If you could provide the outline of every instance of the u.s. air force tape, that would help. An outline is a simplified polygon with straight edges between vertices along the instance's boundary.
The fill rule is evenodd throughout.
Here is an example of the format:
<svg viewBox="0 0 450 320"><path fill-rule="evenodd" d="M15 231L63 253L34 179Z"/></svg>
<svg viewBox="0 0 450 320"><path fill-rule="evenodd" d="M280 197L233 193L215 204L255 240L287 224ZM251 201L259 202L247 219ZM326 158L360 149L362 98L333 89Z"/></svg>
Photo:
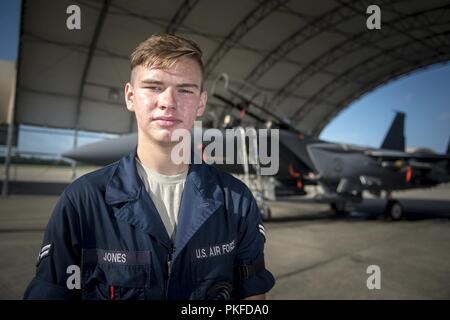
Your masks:
<svg viewBox="0 0 450 320"><path fill-rule="evenodd" d="M82 264L104 264L127 265L143 265L150 264L150 251L120 251L100 249L82 249Z"/></svg>

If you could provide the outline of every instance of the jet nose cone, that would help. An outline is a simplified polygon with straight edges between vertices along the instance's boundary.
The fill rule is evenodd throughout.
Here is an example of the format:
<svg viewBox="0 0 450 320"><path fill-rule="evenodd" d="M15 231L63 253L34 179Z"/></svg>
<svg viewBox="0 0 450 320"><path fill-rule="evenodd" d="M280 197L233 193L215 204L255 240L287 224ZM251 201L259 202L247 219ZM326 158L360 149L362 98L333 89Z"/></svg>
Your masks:
<svg viewBox="0 0 450 320"><path fill-rule="evenodd" d="M130 134L118 138L106 140L89 144L76 148L65 151L61 155L64 157L81 162L94 165L100 165L100 166L109 164L118 160L122 157L130 153L137 144L137 134Z"/></svg>
<svg viewBox="0 0 450 320"><path fill-rule="evenodd" d="M89 145L79 147L68 150L62 153L61 156L67 158L77 161L90 163L89 159L90 160L98 158L99 155L97 153L93 147L89 144Z"/></svg>

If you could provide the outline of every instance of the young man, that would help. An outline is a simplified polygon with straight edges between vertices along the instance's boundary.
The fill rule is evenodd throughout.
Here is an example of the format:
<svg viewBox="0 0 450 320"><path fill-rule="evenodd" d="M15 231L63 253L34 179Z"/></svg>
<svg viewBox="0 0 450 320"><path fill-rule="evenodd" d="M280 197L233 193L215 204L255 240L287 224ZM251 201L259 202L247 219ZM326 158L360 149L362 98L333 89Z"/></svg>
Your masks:
<svg viewBox="0 0 450 320"><path fill-rule="evenodd" d="M177 36L164 34L152 36L137 47L131 56L131 81L124 86L127 109L135 113L138 127L138 146L131 154L108 166L79 178L63 192L49 222L38 258L36 275L25 292L26 299L76 298L89 299L264 299L265 295L274 285L274 278L264 265L264 230L256 202L248 188L239 180L206 164L175 164L170 157L175 143L170 140L175 129L192 129L195 118L203 114L208 96L203 87L203 69L201 51L195 43Z"/></svg>

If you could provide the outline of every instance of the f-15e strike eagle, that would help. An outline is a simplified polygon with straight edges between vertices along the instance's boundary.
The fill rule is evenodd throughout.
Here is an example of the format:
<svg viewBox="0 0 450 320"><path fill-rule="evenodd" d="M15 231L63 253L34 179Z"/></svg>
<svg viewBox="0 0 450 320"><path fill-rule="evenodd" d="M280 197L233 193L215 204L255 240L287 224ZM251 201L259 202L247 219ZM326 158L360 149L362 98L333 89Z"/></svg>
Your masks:
<svg viewBox="0 0 450 320"><path fill-rule="evenodd" d="M223 75L221 80L225 80L225 91L227 95L216 92L216 85L214 85L212 96L229 107L239 110L241 116L247 116L263 126L270 122L270 128L279 128L279 171L273 176L280 186L278 195L291 196L305 195L305 184L319 184L325 192L317 197L318 201L330 203L331 208L337 213L347 212L350 203L361 202L364 190L380 197L384 193L387 199L386 214L394 220L400 219L404 213L400 203L391 197L391 192L397 190L430 187L450 181L450 140L446 154L437 154L429 150L419 149L414 152L406 152L404 132L405 114L398 111L379 149L323 141L300 130L237 91L229 87L227 77ZM137 134L133 133L114 139L89 144L63 153L64 157L89 164L104 165L114 162L130 152L137 145ZM243 173L243 165L214 164L231 173ZM250 167L250 173L256 173L255 167ZM252 112L251 108L259 109L259 113ZM260 116L261 111L267 116ZM209 144L204 143L203 148Z"/></svg>

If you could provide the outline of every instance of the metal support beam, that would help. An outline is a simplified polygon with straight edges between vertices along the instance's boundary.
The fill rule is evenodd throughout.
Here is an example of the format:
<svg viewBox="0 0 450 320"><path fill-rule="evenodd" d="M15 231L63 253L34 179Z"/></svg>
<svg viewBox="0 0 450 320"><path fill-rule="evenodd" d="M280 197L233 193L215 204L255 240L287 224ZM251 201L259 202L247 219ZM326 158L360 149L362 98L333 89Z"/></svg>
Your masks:
<svg viewBox="0 0 450 320"><path fill-rule="evenodd" d="M285 59L288 54L308 41L321 33L328 31L340 34L348 38L348 34L335 29L340 23L347 21L363 13L371 2L371 1L364 1L355 2L355 3L361 11L357 12L352 8L340 5L335 7L313 20L305 26L303 26L284 40L266 56L261 61L246 77L246 81L254 84L279 61ZM396 2L401 1L405 1L403 0L397 0ZM392 4L393 0L388 2Z"/></svg>
<svg viewBox="0 0 450 320"><path fill-rule="evenodd" d="M98 39L102 29L103 25L111 0L104 0L101 8L97 22L92 39L90 45L86 61L80 81L79 91L78 91L76 107L75 122L74 142L73 146L75 149L78 145L79 122L82 102L83 98L85 84L91 64L94 53L96 49ZM72 168L72 179L74 179L76 175L76 165L77 164L73 163Z"/></svg>
<svg viewBox="0 0 450 320"><path fill-rule="evenodd" d="M331 110L331 112L327 114L315 128L315 129L312 133L316 136L320 135L321 132L330 121L341 111L347 107L350 102L356 100L367 92L371 91L381 85L386 83L387 81L391 81L399 77L404 76L419 69L426 68L438 63L450 63L450 55L446 56L448 57L443 56L431 61L427 61L419 65L409 66L405 69L401 69L396 71L388 80L384 78L374 82L366 83L366 85L361 87L357 92L353 92L349 95L336 104Z"/></svg>
<svg viewBox="0 0 450 320"><path fill-rule="evenodd" d="M79 89L78 91L77 98L75 120L76 118L75 125L75 129L77 130L79 119L84 90L85 83L89 72L93 56L96 49L98 39L109 7L111 0L104 0L101 8L97 22L92 39L90 45L82 75L80 81Z"/></svg>
<svg viewBox="0 0 450 320"><path fill-rule="evenodd" d="M315 19L305 26L303 26L284 40L266 56L261 61L258 65L254 67L246 77L245 80L253 84L254 84L270 69L278 62L283 59L291 52L305 42L331 27L355 15L353 11L346 8L343 9L338 5L316 19Z"/></svg>
<svg viewBox="0 0 450 320"><path fill-rule="evenodd" d="M390 63L397 60L392 60L392 53L401 55L399 56L404 56L403 50L411 51L411 47L416 46L420 47L419 49L423 49L423 43L440 36L449 34L448 30L446 32L439 34L435 34L420 38L421 41L417 42L416 39L402 43L394 47L387 49L383 53L371 56L356 65L351 66L346 70L337 78L333 79L316 91L316 94L312 95L293 116L294 121L300 119L313 109L317 104L317 99L323 99L323 97L330 96L337 91L343 86L349 83L348 79L358 78L373 73L373 71ZM418 54L414 61L410 61L409 64L416 65L418 62L423 63L424 59L420 59ZM441 55L433 50L433 55L428 59L434 59L434 55ZM390 78L388 74L385 78ZM418 49L414 52L419 52ZM427 48L424 49L429 52Z"/></svg>
<svg viewBox="0 0 450 320"><path fill-rule="evenodd" d="M12 146L14 130L14 122L15 100L16 94L17 74L17 70L15 65L13 76L11 93L8 107L7 122L8 127L7 128L6 150L4 164L4 178L2 186L2 196L4 197L8 196L9 192L10 169L12 150Z"/></svg>
<svg viewBox="0 0 450 320"><path fill-rule="evenodd" d="M13 77L11 85L11 93L8 108L7 119L8 129L7 127L6 148L4 164L4 178L2 186L2 196L6 198L9 194L9 188L10 170L12 150L12 146L14 139L14 131L15 113L17 90L17 76L21 59L21 42L23 38L23 21L27 4L25 0L20 4L20 13L19 31L20 35L19 40L17 46L17 59L14 68Z"/></svg>
<svg viewBox="0 0 450 320"><path fill-rule="evenodd" d="M200 0L185 0L181 5L168 25L166 29L166 33L175 33L178 29L182 23L189 14L199 1Z"/></svg>
<svg viewBox="0 0 450 320"><path fill-rule="evenodd" d="M334 46L315 59L303 68L299 70L296 74L287 81L273 97L269 104L276 105L280 104L283 100L309 79L319 72L324 72L328 66L354 51L367 46L377 49L380 53L386 51L380 47L376 43L398 34L398 29L389 28L391 25L403 23L403 32L414 30L420 30L427 24L422 17L434 14L442 10L450 10L445 6L419 12L384 23L384 28L375 32L362 32L357 34ZM408 57L401 57L393 55L392 59L411 59ZM441 22L443 18L435 23L437 24Z"/></svg>
<svg viewBox="0 0 450 320"><path fill-rule="evenodd" d="M57 41L29 32L23 34L26 41L32 42L43 43L61 47L65 49L70 52L70 51L74 51L83 54L87 54L90 47L86 45L61 41ZM115 58L122 60L129 61L129 56L123 55L118 54L105 49L96 47L93 55L101 57L103 56Z"/></svg>
<svg viewBox="0 0 450 320"><path fill-rule="evenodd" d="M279 7L291 0L266 0L258 4L244 19L240 21L220 44L210 57L205 66L205 78L207 78L222 59L228 52L231 49L236 45L241 38Z"/></svg>
<svg viewBox="0 0 450 320"><path fill-rule="evenodd" d="M26 87L19 87L18 90L19 93L24 92L35 94L52 96L55 97L59 97L63 98L72 99L76 98L76 95L70 94L48 91L33 89ZM89 97L84 97L83 101L88 101L92 102L105 104L110 105L116 105L122 107L123 107L123 103L112 101L102 99L98 99Z"/></svg>
<svg viewBox="0 0 450 320"><path fill-rule="evenodd" d="M330 120L334 117L352 101L358 98L367 92L374 89L380 85L411 72L437 63L441 63L450 60L450 45L449 36L450 32L447 31L443 33L434 35L427 38L422 38L423 41L430 42L435 40L437 38L447 43L441 47L447 50L447 53L443 55L436 54L432 57L428 57L425 59L419 56L414 64L409 64L401 67L394 70L383 78L377 78L372 81L367 82L359 87L358 90L353 91L348 95L336 103L323 118L315 128L313 134L318 135ZM386 62L381 58L378 62L372 64L370 68L367 67L360 69L360 73L363 74L372 72ZM409 46L413 45L414 41L409 42ZM408 42L402 46L404 47L408 46ZM339 88L335 89L336 92Z"/></svg>
<svg viewBox="0 0 450 320"><path fill-rule="evenodd" d="M435 50L440 54L442 54L440 48L434 47L426 43L422 42L421 42L420 38L417 37L413 35L409 32L405 32L404 29L398 27L400 26L396 24L392 24L390 27L397 31L398 33L402 34L410 39L420 43L425 47L426 47L431 50ZM336 0L344 6L346 6L351 9L358 13L360 12L358 7L357 9L351 2L345 2L341 0ZM390 6L388 9L393 13L399 16L403 15L403 13L397 10L396 10L394 6ZM428 31L428 32L432 33L435 31L432 31L429 27L429 25L425 25L424 30ZM443 7L448 7L448 5L447 5Z"/></svg>
<svg viewBox="0 0 450 320"><path fill-rule="evenodd" d="M139 19L146 22L159 27L164 30L170 24L170 20L161 18L148 16L138 13L132 11L125 7L119 6L115 3L111 5L111 7L120 11L120 12L115 11L109 13L112 15L128 16L129 17ZM196 29L188 26L183 26L183 32L200 36L204 37L212 41L219 43L223 40L223 37L216 35L212 35L209 33L202 31Z"/></svg>

